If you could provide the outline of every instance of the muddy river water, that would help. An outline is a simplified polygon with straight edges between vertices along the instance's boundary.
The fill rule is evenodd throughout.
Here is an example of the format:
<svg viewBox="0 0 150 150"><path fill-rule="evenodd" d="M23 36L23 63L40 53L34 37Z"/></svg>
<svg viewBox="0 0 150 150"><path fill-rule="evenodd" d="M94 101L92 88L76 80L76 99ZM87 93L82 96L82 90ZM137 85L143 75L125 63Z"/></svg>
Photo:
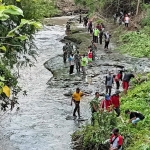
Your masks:
<svg viewBox="0 0 150 150"><path fill-rule="evenodd" d="M62 53L62 48L63 44L58 41L64 37L65 30L63 26L48 26L41 31L38 32L35 37L35 41L38 48L39 57L37 59L36 66L31 68L25 68L21 69L20 74L20 84L23 88L23 90L27 90L27 96L19 95L19 103L20 110L18 111L14 110L1 115L0 130L0 150L71 150L71 139L70 135L81 126L83 125L83 122L79 122L65 119L68 114L72 114L73 109L70 105L70 98L66 97L62 94L66 92L66 88L59 88L59 86L52 86L47 85L48 80L52 77L52 74L45 68L43 64L48 60ZM82 110L82 115L90 120L89 101L90 99L86 97L81 104ZM131 60L131 58L128 58L127 61L128 65L130 62L137 63L136 59ZM139 63L147 62L147 60L139 60ZM101 58L106 56L99 55ZM143 66L137 65L143 69ZM60 60L55 59L56 62ZM102 63L105 61L101 59ZM146 65L149 66L149 64Z"/></svg>

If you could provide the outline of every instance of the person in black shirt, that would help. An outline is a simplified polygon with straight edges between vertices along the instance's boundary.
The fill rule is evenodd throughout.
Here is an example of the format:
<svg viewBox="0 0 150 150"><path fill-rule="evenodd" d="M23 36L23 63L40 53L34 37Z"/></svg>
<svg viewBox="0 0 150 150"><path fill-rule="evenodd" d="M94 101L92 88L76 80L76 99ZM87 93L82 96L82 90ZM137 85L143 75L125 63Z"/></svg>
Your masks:
<svg viewBox="0 0 150 150"><path fill-rule="evenodd" d="M127 94L128 86L129 88L129 83L131 79L131 78L135 78L137 81L138 82L139 82L135 75L131 73L125 73L124 76L122 83L124 91L124 94Z"/></svg>
<svg viewBox="0 0 150 150"><path fill-rule="evenodd" d="M130 111L128 108L125 112L126 115L127 113L130 117L129 123L130 122L135 125L136 123L144 119L145 118L144 115L138 112L130 112Z"/></svg>

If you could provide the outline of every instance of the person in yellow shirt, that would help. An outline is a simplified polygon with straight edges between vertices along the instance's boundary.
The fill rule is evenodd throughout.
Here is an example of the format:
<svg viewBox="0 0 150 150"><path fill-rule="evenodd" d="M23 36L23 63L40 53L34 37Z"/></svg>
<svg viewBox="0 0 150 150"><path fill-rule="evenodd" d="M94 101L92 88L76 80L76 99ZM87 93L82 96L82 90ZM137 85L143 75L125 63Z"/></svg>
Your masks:
<svg viewBox="0 0 150 150"><path fill-rule="evenodd" d="M80 100L83 95L84 95L83 92L82 93L78 87L76 90L77 91L73 93L71 101L71 105L72 107L72 102L76 103L75 104L75 107L73 112L73 116L76 117L77 117L76 114L76 110L78 113L78 117L80 118L81 117L80 114Z"/></svg>

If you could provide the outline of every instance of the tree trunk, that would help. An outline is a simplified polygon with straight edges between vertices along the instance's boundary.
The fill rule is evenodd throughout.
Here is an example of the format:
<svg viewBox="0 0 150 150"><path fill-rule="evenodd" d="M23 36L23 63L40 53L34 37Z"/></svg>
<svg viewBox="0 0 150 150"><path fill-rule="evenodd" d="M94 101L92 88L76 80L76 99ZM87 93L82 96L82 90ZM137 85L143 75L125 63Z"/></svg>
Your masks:
<svg viewBox="0 0 150 150"><path fill-rule="evenodd" d="M137 0L137 4L136 15L138 15L139 10L140 0Z"/></svg>

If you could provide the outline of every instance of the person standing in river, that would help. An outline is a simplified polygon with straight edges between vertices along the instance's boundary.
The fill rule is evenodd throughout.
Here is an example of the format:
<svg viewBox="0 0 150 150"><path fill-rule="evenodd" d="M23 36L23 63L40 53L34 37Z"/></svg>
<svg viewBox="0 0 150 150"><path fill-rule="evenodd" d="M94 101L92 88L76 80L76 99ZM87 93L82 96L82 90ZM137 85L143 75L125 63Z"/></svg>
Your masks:
<svg viewBox="0 0 150 150"><path fill-rule="evenodd" d="M98 49L97 48L94 42L92 41L91 40L91 45L89 47L91 48L92 52L92 61L95 61L96 53L94 52Z"/></svg>
<svg viewBox="0 0 150 150"><path fill-rule="evenodd" d="M77 91L73 93L71 101L71 105L72 107L72 102L74 102L75 106L73 113L73 115L75 118L76 116L77 118L76 113L77 110L78 114L79 119L81 117L80 114L80 100L83 95L84 95L83 92L82 93L78 87L76 90Z"/></svg>
<svg viewBox="0 0 150 150"><path fill-rule="evenodd" d="M88 20L88 16L87 16L83 18L84 24L83 24L86 28L87 26Z"/></svg>
<svg viewBox="0 0 150 150"><path fill-rule="evenodd" d="M89 20L88 23L88 31L91 35L93 32L93 28L92 21Z"/></svg>
<svg viewBox="0 0 150 150"><path fill-rule="evenodd" d="M76 67L77 73L80 73L81 63L81 57L79 52L78 50L74 56L74 59Z"/></svg>
<svg viewBox="0 0 150 150"><path fill-rule="evenodd" d="M84 53L83 56L81 60L81 64L83 75L86 75L86 66L88 61Z"/></svg>
<svg viewBox="0 0 150 150"><path fill-rule="evenodd" d="M107 94L108 92L109 96L111 95L111 91L113 83L113 75L112 77L111 72L109 72L108 75L107 75L105 80L106 92Z"/></svg>
<svg viewBox="0 0 150 150"><path fill-rule="evenodd" d="M106 50L107 49L108 51L108 46L110 42L110 38L111 36L108 31L104 34L105 40L105 44L104 49Z"/></svg>
<svg viewBox="0 0 150 150"><path fill-rule="evenodd" d="M95 28L93 31L93 39L94 43L98 43L98 36L100 32L99 29Z"/></svg>
<svg viewBox="0 0 150 150"><path fill-rule="evenodd" d="M89 50L88 55L88 63L92 63L93 53L91 47L88 47Z"/></svg>
<svg viewBox="0 0 150 150"><path fill-rule="evenodd" d="M102 44L103 34L103 30L101 28L99 35L99 40L100 44Z"/></svg>
<svg viewBox="0 0 150 150"><path fill-rule="evenodd" d="M73 52L73 45L70 41L68 44L67 51L68 59L70 56Z"/></svg>
<svg viewBox="0 0 150 150"><path fill-rule="evenodd" d="M69 35L71 30L70 28L70 24L71 23L67 22L66 27L66 34Z"/></svg>
<svg viewBox="0 0 150 150"><path fill-rule="evenodd" d="M68 44L67 42L66 45L63 46L63 59L64 63L66 63L67 57Z"/></svg>
<svg viewBox="0 0 150 150"><path fill-rule="evenodd" d="M74 58L73 54L70 54L69 61L70 69L69 73L70 75L73 74L74 68Z"/></svg>

